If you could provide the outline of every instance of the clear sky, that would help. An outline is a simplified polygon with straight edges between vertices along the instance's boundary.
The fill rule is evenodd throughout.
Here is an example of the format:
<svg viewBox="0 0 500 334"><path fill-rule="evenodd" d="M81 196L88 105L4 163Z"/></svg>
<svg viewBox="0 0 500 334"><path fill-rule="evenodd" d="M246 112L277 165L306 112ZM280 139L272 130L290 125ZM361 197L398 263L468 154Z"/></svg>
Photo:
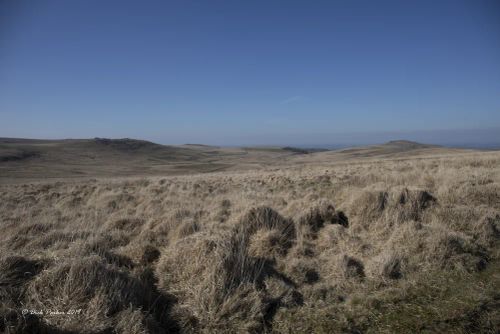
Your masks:
<svg viewBox="0 0 500 334"><path fill-rule="evenodd" d="M355 142L382 133L404 138L416 133L425 140L427 133L439 134L453 141L469 139L500 142L500 0L402 1L271 1L129 1L75 0L45 1L1 0L0 5L0 137L60 138L127 137L147 139L162 143L253 144L333 144L340 139ZM461 130L470 134L462 138Z"/></svg>

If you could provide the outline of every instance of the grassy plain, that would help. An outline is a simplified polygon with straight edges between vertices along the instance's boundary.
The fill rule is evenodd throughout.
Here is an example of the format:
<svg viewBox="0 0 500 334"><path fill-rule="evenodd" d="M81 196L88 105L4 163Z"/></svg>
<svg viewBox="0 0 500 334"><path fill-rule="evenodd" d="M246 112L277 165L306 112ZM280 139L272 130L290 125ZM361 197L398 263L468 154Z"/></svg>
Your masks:
<svg viewBox="0 0 500 334"><path fill-rule="evenodd" d="M59 143L2 143L4 160L0 165L0 330L9 333L173 333L497 333L500 327L500 152L453 150L404 142L332 152L303 152L287 149L225 149L199 146L161 147L131 143L102 143L95 141L72 141L70 147Z"/></svg>

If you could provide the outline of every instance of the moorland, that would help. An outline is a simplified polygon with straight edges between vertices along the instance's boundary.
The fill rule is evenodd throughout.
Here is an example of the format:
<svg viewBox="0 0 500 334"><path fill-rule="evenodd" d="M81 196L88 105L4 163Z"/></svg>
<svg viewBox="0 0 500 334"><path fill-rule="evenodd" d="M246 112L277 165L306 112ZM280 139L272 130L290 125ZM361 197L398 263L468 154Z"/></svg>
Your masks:
<svg viewBox="0 0 500 334"><path fill-rule="evenodd" d="M331 151L300 149L289 147L253 147L231 148L197 145L166 146L133 139L29 140L2 138L0 142L0 331L8 333L420 333L497 333L500 327L500 152L454 149L403 141Z"/></svg>

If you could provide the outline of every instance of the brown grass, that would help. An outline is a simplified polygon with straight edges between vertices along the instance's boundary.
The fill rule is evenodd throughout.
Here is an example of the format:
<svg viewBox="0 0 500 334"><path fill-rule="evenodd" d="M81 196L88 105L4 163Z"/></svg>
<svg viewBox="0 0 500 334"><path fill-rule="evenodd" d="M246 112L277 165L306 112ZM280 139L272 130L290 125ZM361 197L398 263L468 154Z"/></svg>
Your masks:
<svg viewBox="0 0 500 334"><path fill-rule="evenodd" d="M310 165L291 165L281 168L184 176L13 184L0 186L0 330L7 333L234 333L238 332L313 333L411 333L415 332L494 333L500 329L500 250L500 154L493 152L391 159L363 160L332 164L322 160ZM22 309L43 311L45 314L23 314ZM76 311L76 314L46 314L50 311Z"/></svg>

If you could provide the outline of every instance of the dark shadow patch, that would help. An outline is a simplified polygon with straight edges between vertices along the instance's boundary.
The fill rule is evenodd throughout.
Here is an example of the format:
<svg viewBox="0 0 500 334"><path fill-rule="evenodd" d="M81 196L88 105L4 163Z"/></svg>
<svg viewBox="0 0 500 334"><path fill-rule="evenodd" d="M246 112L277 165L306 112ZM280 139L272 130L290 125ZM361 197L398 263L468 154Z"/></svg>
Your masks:
<svg viewBox="0 0 500 334"><path fill-rule="evenodd" d="M18 256L13 256L0 260L0 300L5 301L12 301L16 304L22 298L23 292L23 286L35 276L42 271L46 264L46 262L38 260L31 260Z"/></svg>
<svg viewBox="0 0 500 334"><path fill-rule="evenodd" d="M151 245L147 245L144 249L142 254L141 261L144 264L150 264L154 262L159 258L161 254L159 250L155 247Z"/></svg>
<svg viewBox="0 0 500 334"><path fill-rule="evenodd" d="M365 277L364 267L363 263L359 260L349 256L344 256L342 259L342 268L344 275L348 278L361 278Z"/></svg>

